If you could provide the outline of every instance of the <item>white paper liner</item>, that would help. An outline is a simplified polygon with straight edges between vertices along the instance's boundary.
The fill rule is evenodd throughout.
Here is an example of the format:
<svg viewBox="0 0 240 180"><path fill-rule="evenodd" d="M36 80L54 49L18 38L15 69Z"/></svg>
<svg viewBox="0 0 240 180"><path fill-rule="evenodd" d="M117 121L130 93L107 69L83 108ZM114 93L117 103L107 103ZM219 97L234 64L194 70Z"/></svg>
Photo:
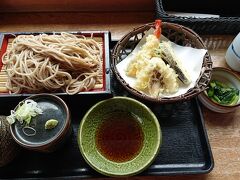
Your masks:
<svg viewBox="0 0 240 180"><path fill-rule="evenodd" d="M181 63L183 67L185 67L191 79L191 83L189 85L185 85L180 82L179 85L179 90L175 93L168 95L170 94L164 94L160 97L175 97L184 94L190 89L194 87L200 75L202 67L203 59L207 51L206 49L198 49L190 47L186 47L178 45L172 42L171 42L173 50ZM130 77L126 75L126 70L128 66L128 65L134 57L135 55L145 43L147 35L152 34L154 30L154 29L151 28L150 30L146 32L146 33L135 48L126 58L116 65L116 67L120 75L129 85L131 87L135 89L134 87L136 80L136 78ZM167 38L162 35L161 36L160 41L169 41ZM144 94L149 95L142 91L139 91Z"/></svg>

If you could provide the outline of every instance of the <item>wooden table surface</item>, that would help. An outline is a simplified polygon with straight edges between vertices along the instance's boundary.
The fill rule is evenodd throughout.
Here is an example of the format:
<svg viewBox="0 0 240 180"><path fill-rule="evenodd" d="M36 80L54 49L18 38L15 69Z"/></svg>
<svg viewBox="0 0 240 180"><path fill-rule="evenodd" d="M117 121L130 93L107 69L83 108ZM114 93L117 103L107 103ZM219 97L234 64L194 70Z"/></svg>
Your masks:
<svg viewBox="0 0 240 180"><path fill-rule="evenodd" d="M111 12L103 13L76 13L18 13L0 14L0 32L4 32L33 31L37 32L42 31L64 31L97 30L107 30L111 32L113 40L117 40L127 33L133 28L146 23L154 21L154 14L147 12L129 12L115 13ZM151 180L156 179L175 180L206 179L204 180L240 179L240 107L234 112L226 114L220 114L212 112L210 110L203 108L203 114L215 162L214 169L209 174L201 175L174 176L168 177L164 176L158 177L132 177L127 179L144 179ZM235 36L217 35L215 36L201 36L206 43L212 57L214 66L226 66L224 55L229 44Z"/></svg>

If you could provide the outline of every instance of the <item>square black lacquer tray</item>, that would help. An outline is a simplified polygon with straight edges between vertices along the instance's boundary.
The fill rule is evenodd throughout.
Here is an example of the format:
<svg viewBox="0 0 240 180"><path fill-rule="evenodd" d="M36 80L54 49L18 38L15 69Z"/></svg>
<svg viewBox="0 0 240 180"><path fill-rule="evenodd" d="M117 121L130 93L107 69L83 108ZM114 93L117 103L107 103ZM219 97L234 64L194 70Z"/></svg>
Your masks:
<svg viewBox="0 0 240 180"><path fill-rule="evenodd" d="M145 102L144 103L151 108L159 120L163 137L163 142L159 154L151 166L138 176L165 175L198 174L211 172L213 165L213 159L208 139L200 106L196 98L189 101L163 105L150 104ZM85 162L80 153L77 142L77 133L81 119L88 109L94 104L102 99L111 98L111 95L96 95L92 94L87 96L62 96L68 105L71 112L72 120L72 128L73 130L71 136L61 148L55 152L48 154L41 153L24 150L22 149L17 157L8 165L0 168L0 178L48 178L52 177L73 178L84 178L103 177L102 175L96 172ZM0 103L0 114L8 115L11 109L16 106L23 97L2 97ZM113 76L111 79L112 91L113 96L132 96L125 91L116 80Z"/></svg>

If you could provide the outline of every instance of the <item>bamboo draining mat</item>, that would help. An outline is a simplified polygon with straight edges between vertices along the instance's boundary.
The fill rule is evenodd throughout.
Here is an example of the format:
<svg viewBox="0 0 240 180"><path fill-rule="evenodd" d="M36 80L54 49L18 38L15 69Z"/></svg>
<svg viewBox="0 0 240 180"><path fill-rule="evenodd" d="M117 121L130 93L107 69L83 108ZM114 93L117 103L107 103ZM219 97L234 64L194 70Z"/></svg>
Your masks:
<svg viewBox="0 0 240 180"><path fill-rule="evenodd" d="M5 65L3 64L1 69L0 76L0 93L8 93L8 89L6 87L6 83L8 79L8 78ZM11 46L12 42L14 38L9 38L8 41L7 50L5 51L9 50L9 49ZM1 52L1 48L0 50Z"/></svg>
<svg viewBox="0 0 240 180"><path fill-rule="evenodd" d="M9 91L6 86L6 84L8 79L6 67L3 63L0 73L0 93L8 93ZM103 40L102 42L103 38L101 37L93 37L93 39L99 43L100 43L100 44L103 50ZM9 51L10 47L11 49L12 41L15 39L13 38L9 38L8 41L8 43L6 51ZM98 89L103 88L103 80L102 78L102 83L96 84L94 88L94 89ZM103 71L101 71L101 74L100 74L103 79ZM0 51L1 53L1 48ZM102 63L103 65L103 60Z"/></svg>
<svg viewBox="0 0 240 180"><path fill-rule="evenodd" d="M5 67L2 67L2 69L0 73L0 93L7 93L8 91L8 89L6 87L6 83L8 78L6 72Z"/></svg>

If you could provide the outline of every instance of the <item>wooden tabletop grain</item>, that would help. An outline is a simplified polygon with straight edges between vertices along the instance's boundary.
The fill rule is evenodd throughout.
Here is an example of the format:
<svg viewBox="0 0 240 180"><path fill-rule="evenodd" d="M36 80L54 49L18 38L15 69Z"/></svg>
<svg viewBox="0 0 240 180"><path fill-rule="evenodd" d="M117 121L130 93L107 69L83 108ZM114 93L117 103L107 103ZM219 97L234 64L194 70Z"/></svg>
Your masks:
<svg viewBox="0 0 240 180"><path fill-rule="evenodd" d="M106 30L111 32L112 38L113 40L117 40L134 28L145 23L154 21L154 14L150 12L114 12L96 13L98 12L90 13L67 12L57 13L41 13L0 13L0 32L14 32L27 31L31 32L56 31L70 31L93 30ZM175 176L165 176L137 177L126 178L136 180L144 179L151 180L157 179L162 180L189 180L194 179L201 180L199 179L211 180L240 179L240 107L234 112L226 114L220 114L212 112L204 107L203 109L203 114L215 162L214 169L209 174L199 175ZM202 36L203 40L204 40L213 60L213 66L220 66L227 67L224 57L228 46L234 37L230 35L218 35L214 36Z"/></svg>

